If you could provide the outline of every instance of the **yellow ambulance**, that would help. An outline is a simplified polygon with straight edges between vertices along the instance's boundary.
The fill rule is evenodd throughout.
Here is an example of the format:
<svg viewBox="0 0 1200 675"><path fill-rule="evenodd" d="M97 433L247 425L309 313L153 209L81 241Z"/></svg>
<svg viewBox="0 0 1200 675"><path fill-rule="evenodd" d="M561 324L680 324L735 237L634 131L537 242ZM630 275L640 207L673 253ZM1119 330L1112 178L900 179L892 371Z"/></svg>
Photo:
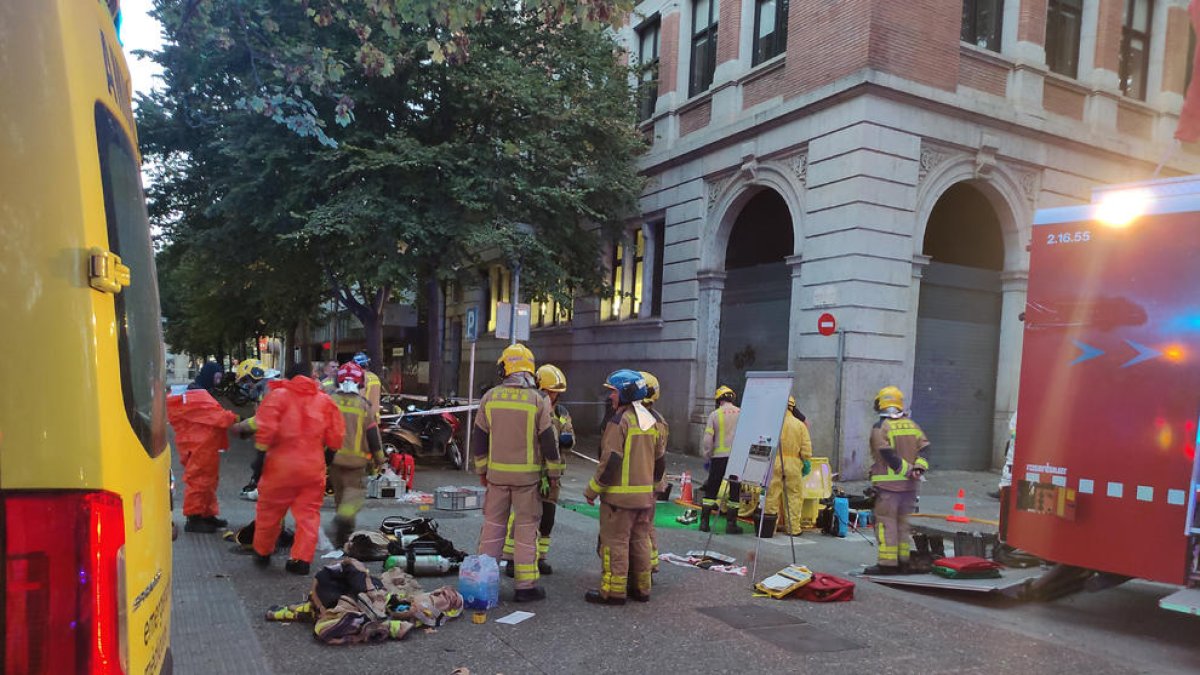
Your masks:
<svg viewBox="0 0 1200 675"><path fill-rule="evenodd" d="M2 656L4 673L170 673L171 519L159 300L132 113L130 77L115 28L118 0L0 0L0 322L0 566Z"/></svg>

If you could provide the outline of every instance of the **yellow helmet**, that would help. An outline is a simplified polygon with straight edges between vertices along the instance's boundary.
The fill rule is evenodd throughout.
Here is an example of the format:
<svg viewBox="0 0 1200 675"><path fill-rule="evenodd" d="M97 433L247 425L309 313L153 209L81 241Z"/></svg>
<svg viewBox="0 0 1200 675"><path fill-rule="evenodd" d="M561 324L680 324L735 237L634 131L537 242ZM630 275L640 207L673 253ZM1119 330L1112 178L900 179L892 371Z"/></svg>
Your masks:
<svg viewBox="0 0 1200 675"><path fill-rule="evenodd" d="M722 385L718 387L714 394L714 399L718 402L725 400L733 401L736 397L735 392L730 387Z"/></svg>
<svg viewBox="0 0 1200 675"><path fill-rule="evenodd" d="M533 353L522 344L516 343L505 348L496 364L502 367L505 377L520 372L535 373L536 367Z"/></svg>
<svg viewBox="0 0 1200 675"><path fill-rule="evenodd" d="M235 376L238 381L247 377L255 381L262 380L265 376L265 369L261 361L257 359L244 359L235 366Z"/></svg>
<svg viewBox="0 0 1200 675"><path fill-rule="evenodd" d="M888 412L891 408L893 413L899 413L903 411L904 405L904 396L902 392L898 387L892 386L887 386L879 390L874 400L874 410L881 413Z"/></svg>
<svg viewBox="0 0 1200 675"><path fill-rule="evenodd" d="M561 393L567 391L567 382L564 374L559 368L551 364L546 364L537 368L536 375L537 382L539 389L551 392Z"/></svg>
<svg viewBox="0 0 1200 675"><path fill-rule="evenodd" d="M646 398L644 399L644 403L652 404L658 400L660 393L660 384L657 378L651 373L643 371L639 371L641 375L646 382L649 392Z"/></svg>

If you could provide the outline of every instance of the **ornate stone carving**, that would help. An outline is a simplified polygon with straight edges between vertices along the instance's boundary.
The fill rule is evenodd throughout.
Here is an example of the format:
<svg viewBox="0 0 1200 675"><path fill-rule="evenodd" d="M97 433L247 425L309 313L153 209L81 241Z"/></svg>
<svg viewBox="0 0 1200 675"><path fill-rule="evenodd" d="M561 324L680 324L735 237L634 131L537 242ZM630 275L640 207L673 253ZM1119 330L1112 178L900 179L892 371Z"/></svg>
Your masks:
<svg viewBox="0 0 1200 675"><path fill-rule="evenodd" d="M1039 169L1031 169L1019 172L1019 184L1024 195L1032 205L1036 206L1041 189L1041 181L1042 171Z"/></svg>
<svg viewBox="0 0 1200 675"><path fill-rule="evenodd" d="M802 152L788 158L787 163L788 168L801 186L806 186L807 174L807 152Z"/></svg>
<svg viewBox="0 0 1200 675"><path fill-rule="evenodd" d="M919 166L919 182L923 182L930 173L950 157L950 153L942 149L931 146L923 142L921 152Z"/></svg>
<svg viewBox="0 0 1200 675"><path fill-rule="evenodd" d="M735 178L734 174L722 177L713 179L707 182L707 201L706 212L711 213L715 207L718 200Z"/></svg>

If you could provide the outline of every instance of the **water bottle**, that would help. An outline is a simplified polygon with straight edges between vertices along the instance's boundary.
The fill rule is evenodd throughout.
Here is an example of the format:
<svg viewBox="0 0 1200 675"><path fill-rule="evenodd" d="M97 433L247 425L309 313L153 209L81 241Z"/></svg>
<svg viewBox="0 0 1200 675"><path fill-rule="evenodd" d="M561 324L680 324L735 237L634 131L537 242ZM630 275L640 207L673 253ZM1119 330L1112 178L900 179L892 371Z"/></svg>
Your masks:
<svg viewBox="0 0 1200 675"><path fill-rule="evenodd" d="M459 571L459 592L463 597L465 609L473 610L472 620L476 623L483 623L487 610L497 606L499 593L499 568L496 559L484 554L467 556L461 565Z"/></svg>
<svg viewBox="0 0 1200 675"><path fill-rule="evenodd" d="M843 538L847 536L849 524L849 513L848 498L842 497L834 497L834 514L837 524L837 536Z"/></svg>

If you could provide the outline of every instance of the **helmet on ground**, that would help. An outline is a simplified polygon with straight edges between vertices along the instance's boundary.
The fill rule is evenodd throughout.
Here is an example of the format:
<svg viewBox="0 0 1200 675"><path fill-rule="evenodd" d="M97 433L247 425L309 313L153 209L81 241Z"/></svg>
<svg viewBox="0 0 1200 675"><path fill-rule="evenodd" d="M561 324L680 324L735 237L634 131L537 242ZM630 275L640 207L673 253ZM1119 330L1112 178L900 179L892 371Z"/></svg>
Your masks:
<svg viewBox="0 0 1200 675"><path fill-rule="evenodd" d="M649 392L643 402L651 404L657 401L661 393L660 384L657 378L651 373L644 371L639 372L645 381Z"/></svg>
<svg viewBox="0 0 1200 675"><path fill-rule="evenodd" d="M370 364L370 359L368 355L364 352L361 351L356 353L353 357L353 362L362 368L366 368Z"/></svg>
<svg viewBox="0 0 1200 675"><path fill-rule="evenodd" d="M255 381L261 380L265 377L266 372L260 360L256 359L245 359L238 363L235 369L235 375L237 380L241 380L245 377Z"/></svg>
<svg viewBox="0 0 1200 675"><path fill-rule="evenodd" d="M904 407L904 397L902 392L898 387L892 386L886 386L879 391L874 399L873 404L874 410L881 414L896 417L902 415Z"/></svg>
<svg viewBox="0 0 1200 675"><path fill-rule="evenodd" d="M564 374L558 367L551 364L545 364L537 368L536 375L537 382L539 389L551 392L561 393L567 391L567 382Z"/></svg>
<svg viewBox="0 0 1200 675"><path fill-rule="evenodd" d="M640 372L627 369L620 369L612 373L606 378L605 387L618 392L618 399L620 403L625 404L645 399L649 393L646 381Z"/></svg>
<svg viewBox="0 0 1200 675"><path fill-rule="evenodd" d="M360 386L365 380L365 372L359 365L351 361L340 366L337 372L336 377L338 384L350 382Z"/></svg>
<svg viewBox="0 0 1200 675"><path fill-rule="evenodd" d="M719 402L727 400L731 402L736 399L736 394L730 387L722 385L718 387L714 394L715 401Z"/></svg>
<svg viewBox="0 0 1200 675"><path fill-rule="evenodd" d="M505 348L497 362L502 369L505 377L519 372L535 373L536 368L534 355L527 347L518 343L514 343Z"/></svg>

